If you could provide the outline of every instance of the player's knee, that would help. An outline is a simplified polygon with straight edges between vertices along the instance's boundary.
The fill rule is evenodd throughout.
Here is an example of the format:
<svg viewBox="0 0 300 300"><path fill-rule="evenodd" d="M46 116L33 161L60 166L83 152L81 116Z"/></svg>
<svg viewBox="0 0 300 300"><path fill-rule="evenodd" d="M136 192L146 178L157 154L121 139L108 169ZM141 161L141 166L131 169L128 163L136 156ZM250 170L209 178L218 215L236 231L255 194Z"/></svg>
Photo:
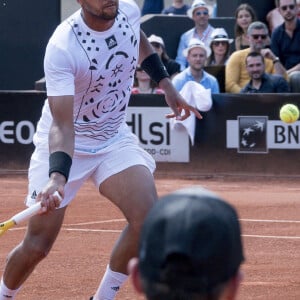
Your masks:
<svg viewBox="0 0 300 300"><path fill-rule="evenodd" d="M151 197L147 200L143 201L143 206L138 209L133 209L130 218L128 219L129 223L129 224L134 231L139 233L143 224L145 218L148 213L154 204L157 199L154 195L153 197Z"/></svg>
<svg viewBox="0 0 300 300"><path fill-rule="evenodd" d="M50 251L53 244L46 241L40 241L34 240L36 241L31 241L28 243L24 242L23 249L28 255L30 258L30 260L37 261L39 261L45 258L46 258Z"/></svg>
<svg viewBox="0 0 300 300"><path fill-rule="evenodd" d="M32 254L35 256L36 260L41 260L45 258L46 258L50 251L50 248L46 247L36 247L34 248L33 249Z"/></svg>

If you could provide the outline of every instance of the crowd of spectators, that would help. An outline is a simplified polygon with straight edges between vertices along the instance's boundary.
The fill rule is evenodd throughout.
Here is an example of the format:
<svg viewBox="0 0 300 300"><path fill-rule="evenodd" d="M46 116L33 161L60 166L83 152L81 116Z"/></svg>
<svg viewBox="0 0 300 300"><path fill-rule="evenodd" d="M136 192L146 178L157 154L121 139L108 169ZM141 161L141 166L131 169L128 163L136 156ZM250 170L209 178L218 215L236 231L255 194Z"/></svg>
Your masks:
<svg viewBox="0 0 300 300"><path fill-rule="evenodd" d="M300 0L275 0L275 7L267 14L266 23L257 20L257 11L249 3L242 3L237 7L234 15L235 23L233 30L235 36L229 36L224 27L214 28L210 23L210 17L216 17L216 4L213 8L206 0L194 0L190 6L183 0L174 0L169 7L164 7L163 1L150 1L153 7L160 4L159 13L169 15L186 15L193 20L194 27L182 33L179 39L176 57L172 58L168 56L163 38L154 34L149 37L149 41L164 63L172 79L175 86L179 91L187 81L197 82L213 93L219 93L221 83L225 88L224 93L250 93L259 92L263 93L300 92ZM206 72L205 66L224 66L224 82L219 83L214 75ZM148 1L144 1L144 9Z"/></svg>

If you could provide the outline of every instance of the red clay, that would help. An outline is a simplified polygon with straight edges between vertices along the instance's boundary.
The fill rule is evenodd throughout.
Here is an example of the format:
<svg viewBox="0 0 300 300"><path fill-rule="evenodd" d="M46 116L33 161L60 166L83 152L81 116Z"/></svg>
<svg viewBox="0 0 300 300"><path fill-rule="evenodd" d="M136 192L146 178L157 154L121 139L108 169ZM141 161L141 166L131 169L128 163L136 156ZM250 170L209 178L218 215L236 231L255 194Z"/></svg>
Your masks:
<svg viewBox="0 0 300 300"><path fill-rule="evenodd" d="M300 190L299 179L260 179L256 181L252 179L224 179L220 178L192 180L158 178L156 181L159 194L163 195L176 189L192 185L201 185L216 192L231 203L237 208L241 220L246 258L243 268L245 275L237 300L259 299L268 300L291 300L300 299ZM39 265L23 287L17 299L24 300L55 300L78 299L87 300L94 292L107 264L111 248L125 222L121 213L104 198L99 196L92 183L88 182L80 191L76 199L68 209L63 228L49 256ZM27 187L27 176L8 176L0 178L0 219L4 220L24 208L23 200ZM5 262L5 258L8 253L22 238L26 228L20 227L6 233L0 240L0 267L2 272ZM118 300L144 299L134 292L129 280L118 295Z"/></svg>

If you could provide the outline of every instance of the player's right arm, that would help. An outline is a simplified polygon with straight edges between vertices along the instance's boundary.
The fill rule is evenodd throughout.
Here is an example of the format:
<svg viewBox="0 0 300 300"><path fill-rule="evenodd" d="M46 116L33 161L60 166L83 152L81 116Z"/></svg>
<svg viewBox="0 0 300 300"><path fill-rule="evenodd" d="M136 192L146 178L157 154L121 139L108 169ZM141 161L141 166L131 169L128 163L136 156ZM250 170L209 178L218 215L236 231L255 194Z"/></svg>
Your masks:
<svg viewBox="0 0 300 300"><path fill-rule="evenodd" d="M74 148L74 135L73 112L75 88L75 72L76 66L71 52L68 47L65 47L65 41L69 37L64 35L65 30L62 28L52 36L47 46L44 61L44 68L46 80L48 102L52 117L52 122L50 126L48 141L49 145L49 178L48 182L36 199L42 201L42 206L47 210L52 210L59 206L59 201L50 196L57 190L64 198L64 185L66 184L72 163Z"/></svg>
<svg viewBox="0 0 300 300"><path fill-rule="evenodd" d="M74 97L71 95L67 95L63 96L49 96L48 99L49 105L52 115L53 120L51 126L49 134L49 149L50 153L57 151L62 151L66 153L72 157L74 150L74 134L73 111L73 105Z"/></svg>
<svg viewBox="0 0 300 300"><path fill-rule="evenodd" d="M52 210L58 207L60 203L58 198L50 197L56 190L64 197L64 185L66 184L68 177L68 166L72 160L74 149L74 134L73 111L73 96L69 95L64 96L49 96L48 100L53 120L49 132L49 152L50 156L49 159L50 163L49 170L49 180L47 184L38 196L38 200L42 201L42 206L44 207L44 211Z"/></svg>

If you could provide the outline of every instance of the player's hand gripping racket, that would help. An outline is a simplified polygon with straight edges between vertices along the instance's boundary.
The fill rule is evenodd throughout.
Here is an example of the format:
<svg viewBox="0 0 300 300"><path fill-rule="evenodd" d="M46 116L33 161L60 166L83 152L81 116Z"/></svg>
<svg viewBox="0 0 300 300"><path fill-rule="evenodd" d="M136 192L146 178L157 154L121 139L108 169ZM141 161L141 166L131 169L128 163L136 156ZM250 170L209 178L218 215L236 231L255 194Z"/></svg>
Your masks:
<svg viewBox="0 0 300 300"><path fill-rule="evenodd" d="M8 220L2 223L0 223L0 236L4 234L5 232L16 225L21 224L19 223L24 222L26 221L33 216L37 214L41 211L42 207L40 202L37 202L37 203L18 213ZM56 191L53 195L57 196L60 200L61 201L62 199L58 192Z"/></svg>

